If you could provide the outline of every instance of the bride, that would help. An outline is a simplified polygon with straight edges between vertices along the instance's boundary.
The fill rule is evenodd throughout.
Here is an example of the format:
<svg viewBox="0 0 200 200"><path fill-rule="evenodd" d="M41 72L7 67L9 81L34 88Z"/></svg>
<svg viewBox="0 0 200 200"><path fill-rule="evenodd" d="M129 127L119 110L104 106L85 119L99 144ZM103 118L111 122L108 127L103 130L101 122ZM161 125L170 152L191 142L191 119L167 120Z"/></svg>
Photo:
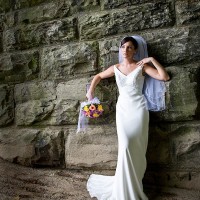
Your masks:
<svg viewBox="0 0 200 200"><path fill-rule="evenodd" d="M118 157L116 170L114 176L106 176L94 174L90 175L89 179L87 183L87 188L91 197L95 197L99 200L146 200L148 199L143 190L142 180L146 169L146 154L148 139L149 111L152 103L144 93L144 84L146 77L151 77L152 81L153 79L160 91L166 92L161 82L169 80L169 76L161 64L154 57L146 57L147 53L146 44L143 38L139 36L124 37L120 43L119 55L120 63L109 67L108 69L94 76L86 96L89 100L93 98L95 89L100 80L113 76L115 77L119 92L119 95L116 107L116 120L118 140ZM157 100L156 104L161 104L162 108L163 97L161 97L161 101ZM155 93L152 95L154 100L157 98Z"/></svg>

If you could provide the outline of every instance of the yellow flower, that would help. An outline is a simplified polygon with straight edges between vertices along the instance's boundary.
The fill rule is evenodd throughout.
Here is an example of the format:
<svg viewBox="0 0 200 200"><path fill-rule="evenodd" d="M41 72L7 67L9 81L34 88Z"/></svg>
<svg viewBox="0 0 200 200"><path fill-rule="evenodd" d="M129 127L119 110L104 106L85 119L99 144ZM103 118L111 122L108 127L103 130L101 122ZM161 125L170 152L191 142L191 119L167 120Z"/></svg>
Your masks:
<svg viewBox="0 0 200 200"><path fill-rule="evenodd" d="M89 111L89 110L88 106L84 106L83 110L87 112Z"/></svg>
<svg viewBox="0 0 200 200"><path fill-rule="evenodd" d="M103 111L102 105L100 103L98 106L98 111Z"/></svg>
<svg viewBox="0 0 200 200"><path fill-rule="evenodd" d="M95 118L99 117L99 114L95 113L93 115L94 119Z"/></svg>

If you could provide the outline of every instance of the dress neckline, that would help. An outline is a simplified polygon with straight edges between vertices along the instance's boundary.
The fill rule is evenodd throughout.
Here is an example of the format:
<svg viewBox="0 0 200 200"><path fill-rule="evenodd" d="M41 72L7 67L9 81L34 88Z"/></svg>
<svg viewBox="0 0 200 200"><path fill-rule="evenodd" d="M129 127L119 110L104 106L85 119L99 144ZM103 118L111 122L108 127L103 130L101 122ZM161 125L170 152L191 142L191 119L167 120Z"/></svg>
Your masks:
<svg viewBox="0 0 200 200"><path fill-rule="evenodd" d="M124 76L127 77L137 70L137 69L142 67L143 66L139 66L137 67L128 74L126 75L119 70L117 66L116 68L116 65L114 66L117 70L118 71Z"/></svg>

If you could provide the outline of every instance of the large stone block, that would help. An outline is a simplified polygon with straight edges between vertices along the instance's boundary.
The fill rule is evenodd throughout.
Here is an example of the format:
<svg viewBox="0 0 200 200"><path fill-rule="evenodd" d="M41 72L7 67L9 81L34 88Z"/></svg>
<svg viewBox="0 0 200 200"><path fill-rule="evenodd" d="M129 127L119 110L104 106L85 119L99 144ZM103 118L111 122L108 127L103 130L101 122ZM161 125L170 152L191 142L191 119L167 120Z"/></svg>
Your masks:
<svg viewBox="0 0 200 200"><path fill-rule="evenodd" d="M46 81L42 82L35 82L23 83L15 85L15 100L16 104L18 104L26 102L32 100L38 100L42 99L47 100L51 100L51 101L56 99L56 95L55 91L56 86L55 82L51 81Z"/></svg>
<svg viewBox="0 0 200 200"><path fill-rule="evenodd" d="M65 80L70 78L84 75L88 75L92 73L94 74L97 70L97 44L94 42L86 42L88 43L83 43L73 44L62 46L58 46L47 48L43 48L42 52L41 53L41 77L47 79L65 79Z"/></svg>
<svg viewBox="0 0 200 200"><path fill-rule="evenodd" d="M115 38L111 40L104 40L99 42L100 56L100 67L101 65L103 69L101 70L104 70L110 66L115 64L119 62L118 60L119 46L120 40L123 38Z"/></svg>
<svg viewBox="0 0 200 200"><path fill-rule="evenodd" d="M194 60L199 59L200 54L200 50L198 47L200 44L200 36L197 30L200 27L192 26L190 27L173 28L169 29L163 29L156 31L147 32L143 34L142 34L146 39L148 43L148 47L149 53L150 56L154 56L156 58L162 63L168 65L174 63L178 64L184 62L188 63L188 61L190 61L194 62Z"/></svg>
<svg viewBox="0 0 200 200"><path fill-rule="evenodd" d="M171 78L171 80L170 81L166 83L167 87L166 100L166 110L161 112L152 112L152 120L157 121L161 120L168 121L181 121L192 120L196 117L198 109L198 100L197 87L199 85L199 81L197 79L197 77L194 77L194 74L198 75L200 73L198 64L188 64L190 65L185 65L185 68L175 67L168 67L167 69L170 74ZM198 85L197 85L197 81L198 81Z"/></svg>
<svg viewBox="0 0 200 200"><path fill-rule="evenodd" d="M179 188L190 190L195 194L198 196L194 195L194 198L191 197L190 199L198 200L199 196L198 192L200 188L200 176L199 171L192 171L176 170L176 171L165 169L156 168L152 171L149 171L148 167L143 181L143 183L149 185L153 185L154 187L158 186L160 189L160 187ZM185 198L180 198L180 200L184 199ZM177 197L176 200L178 200Z"/></svg>
<svg viewBox="0 0 200 200"><path fill-rule="evenodd" d="M28 166L60 166L64 164L64 156L63 137L64 139L63 133L61 130L53 128L39 129L24 129L26 128L17 129L14 127L9 127L9 129L4 128L0 129L0 157L6 160L23 165Z"/></svg>
<svg viewBox="0 0 200 200"><path fill-rule="evenodd" d="M3 32L0 32L0 53L4 52L3 51Z"/></svg>
<svg viewBox="0 0 200 200"><path fill-rule="evenodd" d="M167 165L171 164L172 161L171 156L171 152L169 136L170 132L169 134L168 130L169 132L168 128L166 132L165 128L163 131L163 127L159 127L159 125L150 124L149 132L149 136L148 145L146 156L147 156L147 161L148 165L159 165L157 166L164 165L168 166Z"/></svg>
<svg viewBox="0 0 200 200"><path fill-rule="evenodd" d="M30 7L36 6L46 2L49 2L49 0L16 0L14 3L12 2L14 8L16 9L20 9Z"/></svg>
<svg viewBox="0 0 200 200"><path fill-rule="evenodd" d="M9 124L13 121L14 117L14 101L13 92L13 88L7 85L0 85L0 126L4 126Z"/></svg>
<svg viewBox="0 0 200 200"><path fill-rule="evenodd" d="M77 79L71 80L65 82L61 82L57 85L56 90L57 99L63 99L80 100L86 100L86 84L88 84L88 79L86 78L81 78Z"/></svg>
<svg viewBox="0 0 200 200"><path fill-rule="evenodd" d="M30 101L20 104L16 105L15 112L15 116L16 120L15 121L17 125L29 125L34 124L38 122L40 122L48 118L51 114L52 113L55 106L55 103L50 100L49 101L40 99L42 100L34 100Z"/></svg>
<svg viewBox="0 0 200 200"><path fill-rule="evenodd" d="M175 1L175 5L176 13L177 23L178 25L189 24L199 24L200 20L200 7L199 0L177 0L179 1Z"/></svg>
<svg viewBox="0 0 200 200"><path fill-rule="evenodd" d="M36 84L32 82L33 83L29 83L19 84L15 86L15 98L16 106L15 110L16 124L19 125L28 125L38 123L47 119L51 114L52 113L55 106L55 101L56 97L55 90L55 83L46 81L47 82L41 82Z"/></svg>
<svg viewBox="0 0 200 200"><path fill-rule="evenodd" d="M157 4L153 3L148 3L150 4L146 4L127 8L128 9L122 9L115 11L110 12L106 12L106 11L94 14L87 14L83 16L79 17L79 24L80 36L82 40L86 39L101 38L105 36L122 33L128 32L132 32L137 30L141 30L149 28L162 27L169 26L173 25L173 17L174 17L172 8L170 3L161 3Z"/></svg>
<svg viewBox="0 0 200 200"><path fill-rule="evenodd" d="M169 170L176 170L180 171L184 170L189 172L194 171L200 170L199 158L198 157L200 150L200 126L199 121L195 121L191 122L186 122L164 123L150 123L150 129L149 142L147 152L147 157L149 166L149 170L153 170L160 167L160 170L168 169Z"/></svg>
<svg viewBox="0 0 200 200"><path fill-rule="evenodd" d="M145 40L147 41L148 47L149 56L152 56L159 60L164 66L167 66L173 64L179 65L183 67L185 66L185 64L181 65L179 64L183 62L188 64L188 60L194 62L194 60L198 60L200 55L200 49L197 47L200 46L200 37L197 30L196 32L196 27L183 27L179 28L175 28L154 30L147 32L138 32L131 35L136 35L138 34L144 37ZM104 69L111 65L118 63L118 52L119 44L122 38L128 34L120 36L122 37L117 36L113 38L105 39L99 41L100 60L99 63Z"/></svg>
<svg viewBox="0 0 200 200"><path fill-rule="evenodd" d="M72 15L77 14L75 13L86 12L93 10L94 11L100 10L100 1L98 0L80 0L75 2L74 0L59 0L59 4L63 4L63 8L68 7L70 8L69 14Z"/></svg>
<svg viewBox="0 0 200 200"><path fill-rule="evenodd" d="M18 50L27 49L40 46L49 44L70 41L68 40L72 41L76 39L77 29L77 22L76 18L68 18L66 19L60 20L56 20L48 22L36 24L28 25L22 25L7 29L4 33L4 51Z"/></svg>
<svg viewBox="0 0 200 200"><path fill-rule="evenodd" d="M0 0L0 13L7 12L13 8L13 4L12 0L3 1L5 0Z"/></svg>
<svg viewBox="0 0 200 200"><path fill-rule="evenodd" d="M112 169L116 167L117 153L117 136L115 126L107 125L101 126L90 126L87 132L83 133L76 133L76 129L70 128L68 133L66 133L65 150L65 160L67 168L79 168L86 167L106 169Z"/></svg>
<svg viewBox="0 0 200 200"><path fill-rule="evenodd" d="M15 13L16 18L16 22L17 24L24 23L26 24L40 22L54 19L59 17L62 18L68 15L70 9L69 6L61 4L60 4L57 2L53 2L45 4L44 4L27 9L20 10Z"/></svg>
<svg viewBox="0 0 200 200"><path fill-rule="evenodd" d="M32 51L28 52L19 53L11 54L2 54L0 62L0 82L22 82L26 80L30 80L34 79L38 77L39 69L39 55L38 51Z"/></svg>
<svg viewBox="0 0 200 200"><path fill-rule="evenodd" d="M102 9L106 9L121 8L127 7L129 6L142 4L150 2L147 0L117 0L113 1L107 0L103 0L101 3L101 5ZM160 0L154 0L153 2L158 3L156 2L160 2Z"/></svg>
<svg viewBox="0 0 200 200"><path fill-rule="evenodd" d="M171 124L170 129L171 127L170 139L170 143L172 151L172 155L173 163L177 168L182 169L200 169L200 161L198 157L199 157L200 151L200 127L199 122L192 122L194 123L189 123Z"/></svg>

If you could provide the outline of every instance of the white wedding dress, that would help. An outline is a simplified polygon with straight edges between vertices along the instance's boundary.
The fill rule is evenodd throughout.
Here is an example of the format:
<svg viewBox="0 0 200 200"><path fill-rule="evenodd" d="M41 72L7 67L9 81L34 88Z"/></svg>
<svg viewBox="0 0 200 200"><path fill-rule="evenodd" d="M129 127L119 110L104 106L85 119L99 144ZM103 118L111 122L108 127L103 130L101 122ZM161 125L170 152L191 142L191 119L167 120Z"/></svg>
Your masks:
<svg viewBox="0 0 200 200"><path fill-rule="evenodd" d="M144 77L142 74L142 66L139 66L129 74L125 75L114 65L114 70L117 84L119 91L119 95L117 104L116 109L116 119L118 139L118 158L116 171L114 176L107 176L92 174L89 179L87 183L87 188L89 192L91 197L95 197L99 200L147 200L147 198L143 191L143 186L142 181L146 168L146 155L145 157L147 146L148 138L149 113L146 104L146 100L142 94L142 90L144 81Z"/></svg>

